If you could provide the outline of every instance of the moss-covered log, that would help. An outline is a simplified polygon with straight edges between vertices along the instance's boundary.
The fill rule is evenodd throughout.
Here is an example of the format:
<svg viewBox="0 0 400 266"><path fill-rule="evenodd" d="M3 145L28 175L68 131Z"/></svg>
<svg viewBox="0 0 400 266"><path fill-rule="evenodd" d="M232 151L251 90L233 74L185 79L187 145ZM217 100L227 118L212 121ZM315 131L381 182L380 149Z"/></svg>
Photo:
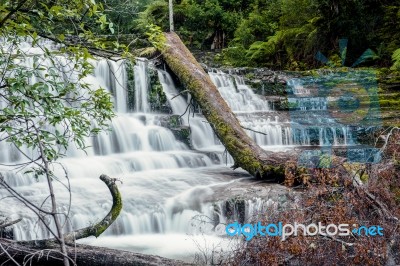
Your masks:
<svg viewBox="0 0 400 266"><path fill-rule="evenodd" d="M172 32L170 33L164 33L164 37L157 37L158 42L157 47L163 55L165 61L178 78L186 87L202 109L203 114L212 126L216 134L220 140L234 159L235 163L233 168L241 167L256 177L279 179L283 178L287 162L291 160L296 160L296 153L268 153L256 144L246 133L241 126L238 120L224 100L210 78L176 34Z"/></svg>

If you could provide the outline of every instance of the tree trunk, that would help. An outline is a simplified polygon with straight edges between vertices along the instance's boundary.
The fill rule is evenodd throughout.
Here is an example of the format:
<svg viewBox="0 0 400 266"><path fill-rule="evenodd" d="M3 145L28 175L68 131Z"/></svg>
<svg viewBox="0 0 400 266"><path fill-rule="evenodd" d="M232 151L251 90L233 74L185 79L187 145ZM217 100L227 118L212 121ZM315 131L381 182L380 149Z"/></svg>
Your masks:
<svg viewBox="0 0 400 266"><path fill-rule="evenodd" d="M287 162L297 160L297 152L283 153L267 152L260 147L249 137L241 126L238 120L224 100L210 78L176 34L172 33L164 33L165 39L163 44L157 46L163 56L165 61L174 73L190 92L192 96L200 106L203 114L213 128L214 131L227 150L232 156L235 163L233 168L241 167L255 177L278 180L283 180Z"/></svg>
<svg viewBox="0 0 400 266"><path fill-rule="evenodd" d="M82 245L78 245L74 246L70 244L66 246L68 255L72 259L76 259L76 265L107 266L139 266L144 265L155 266L162 265L173 266L190 265L181 261L163 258L158 256L140 254L127 251L117 250L107 248ZM55 252L60 246L55 242L49 242L43 245L45 243L41 241L39 245L35 245L33 242L22 244L4 239L0 239L0 262L3 262L2 266L14 266L16 265L10 258L7 253L17 262L21 265L29 265L56 266L63 265L63 260L61 254ZM4 252L5 249L8 253Z"/></svg>
<svg viewBox="0 0 400 266"><path fill-rule="evenodd" d="M169 0L169 20L170 28L170 32L174 32L174 26L173 11L173 0Z"/></svg>

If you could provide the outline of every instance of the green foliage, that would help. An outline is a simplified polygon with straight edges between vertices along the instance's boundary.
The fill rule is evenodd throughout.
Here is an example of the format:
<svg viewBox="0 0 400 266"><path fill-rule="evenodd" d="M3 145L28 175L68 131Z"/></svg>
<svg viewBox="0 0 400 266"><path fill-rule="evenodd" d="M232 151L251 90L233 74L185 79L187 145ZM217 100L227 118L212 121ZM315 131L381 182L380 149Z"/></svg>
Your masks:
<svg viewBox="0 0 400 266"><path fill-rule="evenodd" d="M86 148L85 139L100 132L108 127L108 123L113 116L112 105L109 93L101 88L94 88L84 79L94 70L89 60L93 59L87 47L102 47L102 43L88 27L94 25L112 32L113 27L101 11L103 6L92 1L61 1L25 1L20 7L8 2L0 3L0 38L4 41L0 47L0 99L2 106L0 113L0 131L2 135L1 141L7 141L19 148L24 147L37 151L45 161L52 162L65 155L66 150L70 144L74 144L81 149ZM43 36L61 44L57 49L52 48L48 42L44 41ZM76 34L77 41L73 45L65 39L71 38L71 34ZM32 46L29 53L25 47L28 42ZM82 22L86 20L87 24Z"/></svg>
<svg viewBox="0 0 400 266"><path fill-rule="evenodd" d="M392 56L393 64L394 65L390 68L393 70L400 70L400 48L396 50L395 50Z"/></svg>
<svg viewBox="0 0 400 266"><path fill-rule="evenodd" d="M43 175L47 181L48 195L41 205L36 205L9 187L4 180L1 185L9 191L12 195L35 213L41 222L53 222L57 231L49 230L50 234L58 239L65 266L70 265L65 245L62 224L59 218L58 208L52 181L60 181L69 191L70 187L59 180L53 171L55 162L66 154L67 149L74 145L79 149L85 149L87 138L97 134L108 127L109 122L113 116L113 107L109 93L103 89L92 87L85 78L94 71L91 62L93 58L89 51L97 51L107 47L118 49L122 47L116 41L109 46L96 36L96 32L106 31L112 34L115 32L113 25L102 12L103 6L92 0L51 0L24 1L1 1L0 9L0 141L7 141L15 148L23 159L18 164L18 168L29 168L24 173L37 179ZM48 199L51 206L50 211L46 205ZM90 30L97 26L99 30ZM68 215L62 219L68 219Z"/></svg>
<svg viewBox="0 0 400 266"><path fill-rule="evenodd" d="M223 49L222 53L219 58L219 61L225 65L227 65L236 67L250 64L248 57L246 55L246 50L243 46L239 45L237 46L232 46L225 49Z"/></svg>
<svg viewBox="0 0 400 266"><path fill-rule="evenodd" d="M139 17L139 13L145 10L146 6L150 4L153 0L130 1L108 0L100 0L99 3L101 3L104 8L104 12L103 13L107 15L107 19L112 23L115 30L117 34L138 34L135 30L138 24ZM102 32L107 33L108 32Z"/></svg>
<svg viewBox="0 0 400 266"><path fill-rule="evenodd" d="M145 11L141 12L137 21L136 28L136 30L140 32L145 33L149 30L147 30L148 25L157 25L160 29L161 31L165 31L169 28L168 19L168 3L165 1L154 1L147 7Z"/></svg>
<svg viewBox="0 0 400 266"><path fill-rule="evenodd" d="M98 133L100 129L106 127L113 114L110 95L101 88L93 89L84 81L84 77L91 71L91 66L88 62L89 58L85 58L85 51L79 51L69 63L74 65L79 72L77 80L68 80L63 78L64 73L60 70L61 64L53 59L54 54L50 52L42 58L36 55L32 58L34 62L32 68L26 64L29 58L12 61L8 60L10 56L1 55L0 65L3 69L6 64L3 87L1 91L2 101L7 102L0 112L0 132L6 132L6 140L18 147L26 146L27 148L38 149L41 142L47 161L54 161L64 154L70 143L74 143L81 149L85 149L85 138ZM97 121L97 127L92 127L92 120ZM32 84L32 79L37 81Z"/></svg>
<svg viewBox="0 0 400 266"><path fill-rule="evenodd" d="M148 37L148 39L153 46L159 50L162 50L165 44L166 40L164 35L160 27L152 24L151 24L147 26L147 30L146 34Z"/></svg>
<svg viewBox="0 0 400 266"><path fill-rule="evenodd" d="M150 79L149 102L151 107L151 110L157 112L162 112L162 106L166 104L167 100L167 98L163 90L162 84L161 84L159 80L157 71L151 69L148 74L150 78Z"/></svg>
<svg viewBox="0 0 400 266"><path fill-rule="evenodd" d="M221 32L225 33L225 38L232 38L236 27L242 18L242 10L246 7L242 4L247 1L240 1L224 0L226 1L210 0L201 1L195 0L184 0L174 3L174 14L175 30L182 38L187 45L197 48L209 48L216 33ZM164 31L168 31L169 27L168 20L168 1L163 0L152 2L145 11L141 13L138 25L137 30L142 31L150 24L154 24L160 27Z"/></svg>
<svg viewBox="0 0 400 266"><path fill-rule="evenodd" d="M254 66L261 66L298 68L300 63L296 62L315 50L314 43L316 40L316 28L314 25L318 18L317 14L314 8L313 1L309 0L291 0L289 1L270 1L265 3L256 1L247 19L243 20L241 24L235 32L235 39L231 42L234 46L238 42L242 43L247 49L246 56L249 60L249 65Z"/></svg>
<svg viewBox="0 0 400 266"><path fill-rule="evenodd" d="M368 59L364 64L377 64L383 66L390 66L393 52L400 46L400 5L388 0L378 2L369 0L346 1L306 0L241 0L237 1L229 0L183 0L174 2L174 9L175 29L188 47L199 49L210 49L211 45L217 38L224 49L217 59L221 63L233 66L266 66L276 68L285 68L301 70L321 65L315 58L315 54L320 51L337 64L351 66L368 49L376 52L369 55ZM138 29L143 30L149 24L157 24L163 31L168 31L168 5L166 0L152 1L142 14ZM346 57L338 57L338 40L346 37L349 41L346 51Z"/></svg>

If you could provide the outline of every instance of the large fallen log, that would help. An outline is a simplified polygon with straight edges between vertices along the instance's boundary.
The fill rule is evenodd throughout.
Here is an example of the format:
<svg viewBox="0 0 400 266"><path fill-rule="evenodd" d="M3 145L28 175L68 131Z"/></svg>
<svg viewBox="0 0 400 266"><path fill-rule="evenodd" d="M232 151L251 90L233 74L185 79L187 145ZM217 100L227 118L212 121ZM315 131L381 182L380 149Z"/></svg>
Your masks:
<svg viewBox="0 0 400 266"><path fill-rule="evenodd" d="M83 245L79 245L74 246L68 243L67 248L67 252L69 257L75 260L76 265L105 266L143 266L147 265L152 266L164 265L169 266L173 266L190 265L181 261L163 258L158 256L148 255L125 251L106 248ZM21 265L59 266L64 265L61 254L55 250L60 249L56 242L47 243L43 246L39 245L21 245L20 243L4 239L0 239L0 264L4 266L12 266L19 265L12 261L13 260L17 262Z"/></svg>
<svg viewBox="0 0 400 266"><path fill-rule="evenodd" d="M288 161L297 161L297 152L293 151L289 153L268 153L259 146L249 137L241 126L238 120L220 94L208 75L175 33L171 32L155 38L157 42L156 46L162 54L165 61L170 68L191 94L201 108L203 114L220 140L234 159L234 169L240 167L247 171L252 175L258 178L273 179L278 181L283 179Z"/></svg>

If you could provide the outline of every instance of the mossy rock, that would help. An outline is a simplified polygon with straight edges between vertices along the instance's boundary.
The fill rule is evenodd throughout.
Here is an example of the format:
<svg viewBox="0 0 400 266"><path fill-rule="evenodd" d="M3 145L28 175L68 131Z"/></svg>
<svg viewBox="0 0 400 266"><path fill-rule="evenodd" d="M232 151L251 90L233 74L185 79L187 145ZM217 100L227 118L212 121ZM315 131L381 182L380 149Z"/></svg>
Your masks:
<svg viewBox="0 0 400 266"><path fill-rule="evenodd" d="M191 147L191 140L190 135L191 137L191 131L189 127L187 126L181 126L179 127L170 129L178 141L180 141L184 143L189 147Z"/></svg>
<svg viewBox="0 0 400 266"><path fill-rule="evenodd" d="M150 82L149 99L148 98L151 108L152 112L166 113L170 113L171 109L167 101L167 98L163 90L163 88L159 80L157 70L155 69L149 68L149 74L148 72Z"/></svg>
<svg viewBox="0 0 400 266"><path fill-rule="evenodd" d="M377 74L378 78L378 82L383 91L400 91L400 71L398 70L391 70L387 68L380 68L382 69L378 69Z"/></svg>
<svg viewBox="0 0 400 266"><path fill-rule="evenodd" d="M134 110L135 104L135 85L134 66L134 62L131 61L126 59L125 64L127 75L127 90L128 100L127 98L128 104L128 109L130 110Z"/></svg>
<svg viewBox="0 0 400 266"><path fill-rule="evenodd" d="M186 126L183 125L180 115L169 115L160 118L160 125L171 130L177 140L182 142L186 144L189 147L191 147L191 137L190 139L191 134L190 127Z"/></svg>

